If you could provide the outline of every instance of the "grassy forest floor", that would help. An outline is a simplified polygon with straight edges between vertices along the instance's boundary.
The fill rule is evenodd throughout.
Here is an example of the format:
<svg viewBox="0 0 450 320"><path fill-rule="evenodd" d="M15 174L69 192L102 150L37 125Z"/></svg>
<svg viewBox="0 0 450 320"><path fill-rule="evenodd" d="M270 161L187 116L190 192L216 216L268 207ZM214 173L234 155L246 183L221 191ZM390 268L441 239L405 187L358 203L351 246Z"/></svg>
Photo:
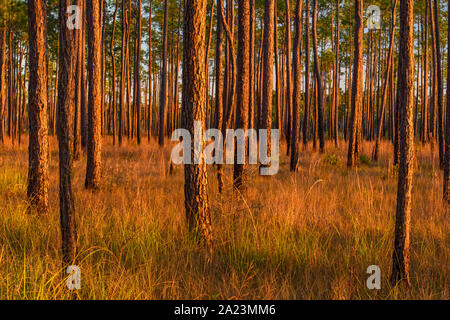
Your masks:
<svg viewBox="0 0 450 320"><path fill-rule="evenodd" d="M442 173L433 165L429 146L416 145L416 170L413 191L411 243L411 291L390 287L389 280L392 258L396 196L396 168L391 165L392 149L390 143L382 143L379 164L372 163L367 156L362 156L360 170L349 170L346 166L346 145L343 141L337 149L328 144L324 156L310 150L300 153L300 168L297 174L289 173L289 162L283 147L279 173L272 177L259 177L255 168L251 168L248 192L243 198L233 193L230 187L231 167L226 169L227 189L222 196L218 195L215 168L209 168L209 197L213 220L214 252L209 264L205 262L204 252L189 239L185 222L183 184L184 176L182 167L176 167L172 176L168 173L169 145L161 152L156 143L125 144L120 148L113 146L109 137L103 141L103 182L101 190L96 193L84 190L85 158L75 163L73 181L80 252L81 288L77 293L79 299L403 299L450 299L450 220L442 205ZM61 274L61 265L58 196L58 154L56 137L50 137L50 183L49 192L51 211L48 215L37 216L27 213L26 191L27 179L28 143L25 136L21 146L0 146L0 299L71 299ZM366 289L367 267L374 264L380 266L382 274L382 290ZM372 144L364 143L362 153L370 156Z"/></svg>

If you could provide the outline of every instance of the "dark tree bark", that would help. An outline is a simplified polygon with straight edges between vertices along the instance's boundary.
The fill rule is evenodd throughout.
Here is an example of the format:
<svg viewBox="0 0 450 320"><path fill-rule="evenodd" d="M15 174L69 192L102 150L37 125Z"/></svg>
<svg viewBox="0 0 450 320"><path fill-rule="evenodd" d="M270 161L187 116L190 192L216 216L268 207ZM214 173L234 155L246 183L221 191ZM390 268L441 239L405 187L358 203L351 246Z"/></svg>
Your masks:
<svg viewBox="0 0 450 320"><path fill-rule="evenodd" d="M140 61L141 53L140 55L141 47L141 0L137 0L135 32L135 50L134 73L134 108L136 111L136 115L137 119L136 124L136 131L137 143L139 144L141 143L140 124L140 120L141 116L140 113L141 105L140 107L141 99L140 74Z"/></svg>
<svg viewBox="0 0 450 320"><path fill-rule="evenodd" d="M447 96L446 119L445 144L445 150L444 173L444 185L443 189L444 199L445 204L444 205L447 209L450 204L450 63L447 63ZM448 19L448 44L450 44L450 19ZM450 8L450 0L449 0L447 8Z"/></svg>
<svg viewBox="0 0 450 320"><path fill-rule="evenodd" d="M291 84L292 80L291 69L291 25L290 0L285 0L285 30L286 52L285 56L286 60L286 102L285 104L287 120L286 125L286 134L287 150L287 154L291 153L290 152L290 143L292 123L292 91Z"/></svg>
<svg viewBox="0 0 450 320"><path fill-rule="evenodd" d="M119 100L120 98L118 120L119 124L118 133L119 147L122 143L122 139L124 132L124 119L125 97L125 88L126 66L126 61L127 39L128 18L127 11L126 0L122 0L122 38L121 61L121 76L120 89L120 93Z"/></svg>
<svg viewBox="0 0 450 320"><path fill-rule="evenodd" d="M291 152L290 171L296 171L298 166L298 146L300 130L300 118L301 96L301 68L302 24L302 12L303 0L297 0L295 10L295 29L293 57L294 80L293 85L293 113L291 143Z"/></svg>
<svg viewBox="0 0 450 320"><path fill-rule="evenodd" d="M49 208L48 197L48 153L47 94L47 73L46 62L47 50L46 4L45 0L28 1L29 50L29 68L30 74L28 90L29 139L29 154L28 185L27 194L30 204L35 207L38 212L47 212Z"/></svg>
<svg viewBox="0 0 450 320"><path fill-rule="evenodd" d="M361 111L363 100L362 92L363 80L363 67L362 63L363 57L363 0L355 0L355 16L354 39L354 61L352 81L351 110L351 114L349 132L349 141L347 165L349 167L357 166L359 158L358 157L360 140L361 120Z"/></svg>
<svg viewBox="0 0 450 320"><path fill-rule="evenodd" d="M238 41L237 64L237 101L236 108L237 128L241 129L245 132L248 128L248 114L249 92L249 80L250 72L249 68L250 44L249 40L250 32L250 4L249 0L238 0L238 30L239 34ZM246 164L239 164L237 161L237 152L235 152L235 160L233 178L233 185L235 189L242 191L246 189ZM271 4L272 14L271 34L273 35L273 3ZM246 145L244 149L245 155L245 162L247 162L247 146L248 142L246 137ZM266 0L266 10L268 10L268 2L272 0ZM273 42L269 50L273 52ZM269 84L272 85L272 80Z"/></svg>
<svg viewBox="0 0 450 320"><path fill-rule="evenodd" d="M340 87L340 1L338 0L336 2L336 23L335 46L335 54L336 56L335 61L336 67L334 75L334 121L333 126L335 147L338 147L339 129L339 109Z"/></svg>
<svg viewBox="0 0 450 320"><path fill-rule="evenodd" d="M86 4L88 35L88 79L89 83L88 102L88 130L87 153L87 161L85 187L88 189L98 189L100 185L101 175L101 84L101 37L102 31L100 16L101 16L100 0L87 0Z"/></svg>
<svg viewBox="0 0 450 320"><path fill-rule="evenodd" d="M218 0L217 9L217 16L216 39L216 55L215 59L216 73L215 100L215 113L216 129L222 131L223 115L223 93L224 79L222 74L223 66L223 35L224 37L222 18L223 0ZM224 184L223 169L221 163L217 164L217 169L218 189L219 193L222 193Z"/></svg>
<svg viewBox="0 0 450 320"><path fill-rule="evenodd" d="M194 133L194 121L202 121L202 131L205 131L205 119L207 103L205 99L206 77L204 65L206 41L205 39L206 23L206 0L186 0L184 3L184 19L183 36L184 40L183 51L183 75L182 98L182 117L183 123L182 127L190 131L192 136ZM207 171L206 164L204 161L200 164L185 164L184 168L185 178L185 184L184 188L185 196L185 204L188 226L190 231L196 239L202 239L207 247L211 248L212 237L210 211L208 203L207 186ZM194 141L191 142L191 154L194 154Z"/></svg>
<svg viewBox="0 0 450 320"><path fill-rule="evenodd" d="M309 22L310 17L309 0L306 0L305 5L305 20L306 25L305 30L306 37L305 38L306 43L305 54L305 95L304 106L303 129L303 143L305 150L308 142L308 136L309 132L308 129L309 125L310 101L310 86L309 82L310 78L310 57Z"/></svg>
<svg viewBox="0 0 450 320"><path fill-rule="evenodd" d="M69 16L66 9L72 3L67 0L61 0L59 3L59 32L60 42L58 98L57 120L59 151L59 185L60 215L62 244L63 264L72 264L76 256L77 238L76 232L74 199L72 188L72 170L73 166L71 153L73 140L73 114L75 102L75 77L78 48L77 47L77 31L67 28L66 23Z"/></svg>
<svg viewBox="0 0 450 320"><path fill-rule="evenodd" d="M164 147L165 122L166 121L165 112L167 105L167 44L167 40L168 18L168 0L164 0L164 25L163 29L162 50L162 55L161 78L160 92L159 115L159 145Z"/></svg>
<svg viewBox="0 0 450 320"><path fill-rule="evenodd" d="M317 33L317 0L313 0L314 11L313 12L313 40L314 62L314 70L316 82L317 99L318 99L317 109L318 113L317 116L319 141L320 145L320 152L324 152L325 145L324 134L324 121L323 96L322 79L320 67L320 63L318 54Z"/></svg>
<svg viewBox="0 0 450 320"><path fill-rule="evenodd" d="M115 84L116 74L115 62L114 47L115 33L116 19L119 6L119 0L116 0L116 4L114 13L113 18L112 33L110 47L110 53L112 68L112 99L111 103L112 107L112 125L113 141L113 145L117 144L116 143L117 126L116 107L116 88Z"/></svg>
<svg viewBox="0 0 450 320"><path fill-rule="evenodd" d="M410 267L409 255L411 208L411 200L413 173L414 149L414 124L413 120L414 90L414 29L413 25L414 17L414 0L400 0L400 37L399 60L399 105L400 156L399 167L395 236L391 281L394 285L403 279L409 287L410 281L409 271Z"/></svg>
<svg viewBox="0 0 450 320"><path fill-rule="evenodd" d="M0 143L4 145L4 140L5 130L4 126L5 112L5 100L6 96L5 87L6 60L5 58L6 54L6 28L1 28L0 31Z"/></svg>
<svg viewBox="0 0 450 320"><path fill-rule="evenodd" d="M154 1L150 0L149 7L149 44L148 42L149 50L148 48L149 54L148 69L149 85L148 92L149 90L148 107L148 141L149 143L152 135L152 8L153 2Z"/></svg>
<svg viewBox="0 0 450 320"><path fill-rule="evenodd" d="M443 121L443 92L442 69L442 59L440 43L440 31L439 18L440 14L438 0L434 0L434 8L435 42L436 57L437 85L437 96L438 118L438 132L439 154L439 159L440 167L443 168L444 164L444 144Z"/></svg>
<svg viewBox="0 0 450 320"><path fill-rule="evenodd" d="M78 160L80 156L81 150L81 114L82 92L82 86L83 88L82 79L82 73L84 70L82 58L83 58L82 51L83 50L82 41L83 32L80 30L77 34L78 38L76 39L79 41L77 59L76 85L76 95L74 115L74 135L73 152L74 160ZM84 0L77 0L77 5L79 6L81 15L83 16Z"/></svg>
<svg viewBox="0 0 450 320"><path fill-rule="evenodd" d="M262 125L261 129L267 130L267 153L271 154L271 139L272 117L273 82L273 61L274 51L273 53L274 45L274 11L275 9L274 0L265 0L264 25L263 52L263 71L262 104ZM239 36L242 36L241 31Z"/></svg>

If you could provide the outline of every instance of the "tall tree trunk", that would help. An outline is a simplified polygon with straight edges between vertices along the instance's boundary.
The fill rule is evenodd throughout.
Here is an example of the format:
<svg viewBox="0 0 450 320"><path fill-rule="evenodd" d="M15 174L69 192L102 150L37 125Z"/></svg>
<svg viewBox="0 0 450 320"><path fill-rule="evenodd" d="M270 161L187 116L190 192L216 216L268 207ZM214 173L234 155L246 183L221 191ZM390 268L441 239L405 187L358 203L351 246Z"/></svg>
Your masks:
<svg viewBox="0 0 450 320"><path fill-rule="evenodd" d="M338 0L336 2L336 23L335 46L335 53L336 57L335 60L336 66L336 70L334 76L334 122L333 126L335 147L338 147L339 129L339 109L340 87L340 1Z"/></svg>
<svg viewBox="0 0 450 320"><path fill-rule="evenodd" d="M5 89L5 83L6 63L5 59L6 51L6 28L1 28L0 31L0 143L4 145L4 138L5 130L4 126L5 114L6 114L5 109L6 94Z"/></svg>
<svg viewBox="0 0 450 320"><path fill-rule="evenodd" d="M447 93L446 120L445 143L445 151L444 172L443 185L444 202L445 202L444 206L448 209L450 202L450 63L447 61ZM448 40L447 44L450 44L450 19L448 19ZM448 0L448 4L447 8L450 8L450 0Z"/></svg>
<svg viewBox="0 0 450 320"><path fill-rule="evenodd" d="M116 107L116 88L115 84L116 74L114 48L115 33L116 19L119 6L119 0L116 0L116 4L114 13L113 17L112 33L110 47L110 52L112 68L112 103L111 101L112 109L112 125L113 141L113 145L117 144L116 143L117 126Z"/></svg>
<svg viewBox="0 0 450 320"><path fill-rule="evenodd" d="M387 104L387 93L389 81L389 74L390 74L393 62L393 52L395 32L397 0L393 0L392 9L392 15L391 13L392 20L390 36L389 54L387 60L387 66L385 71L385 75L381 105L380 115L378 125L376 141L372 157L374 161L378 161L378 151L382 133L383 122L386 104Z"/></svg>
<svg viewBox="0 0 450 320"><path fill-rule="evenodd" d="M399 108L400 154L396 216L395 231L395 236L391 282L395 284L402 280L406 281L407 285L410 285L409 268L410 223L411 217L411 197L413 174L414 148L414 130L413 115L414 93L414 31L413 27L414 13L414 0L400 0L400 26L399 73Z"/></svg>
<svg viewBox="0 0 450 320"><path fill-rule="evenodd" d="M271 154L271 139L272 117L273 82L273 72L274 28L274 10L275 12L274 0L265 0L264 25L263 54L263 76L262 99L262 129L267 130L267 154ZM263 166L270 166L270 164L266 164Z"/></svg>
<svg viewBox="0 0 450 320"><path fill-rule="evenodd" d="M141 47L141 0L137 0L136 7L137 5L136 11L135 38L135 49L134 72L134 108L136 111L136 119L137 117L136 126L136 131L137 143L139 144L141 143L140 124L141 95L140 78L140 61L141 53L140 55Z"/></svg>
<svg viewBox="0 0 450 320"><path fill-rule="evenodd" d="M358 157L360 140L361 120L361 111L363 100L362 92L363 80L363 67L362 63L363 57L363 0L355 0L355 7L354 48L354 61L352 81L351 110L351 115L349 133L349 141L347 165L349 167L358 166Z"/></svg>
<svg viewBox="0 0 450 320"><path fill-rule="evenodd" d="M77 62L76 83L76 94L74 114L74 135L73 152L74 160L78 160L80 156L81 150L81 111L82 95L81 97L82 89L82 80L81 73L84 71L82 59L82 33L81 31L77 33L77 41L79 42L78 47ZM84 0L77 0L77 4L81 12L83 12L84 4Z"/></svg>
<svg viewBox="0 0 450 320"><path fill-rule="evenodd" d="M237 102L236 107L237 129L242 129L245 133L248 128L248 114L249 92L249 83L250 69L249 71L250 45L249 39L250 33L250 4L249 0L238 0L238 28L239 36L238 41L237 64ZM235 159L233 177L233 185L235 189L242 191L246 189L246 168L248 144L247 138L245 138L245 142L244 155L245 153L244 163L239 163L237 151L235 154ZM270 33L273 35L273 4L272 0L266 0L265 12L271 9L272 24L269 25L272 28ZM270 46L268 50L273 53L273 43L268 42L267 45ZM272 80L269 84L272 85Z"/></svg>
<svg viewBox="0 0 450 320"><path fill-rule="evenodd" d="M322 78L320 69L320 65L318 52L317 37L317 0L313 0L314 11L313 12L313 39L314 61L314 65L315 77L317 82L316 87L318 99L317 111L318 111L317 117L318 125L318 132L320 144L320 152L324 152L325 145L324 134L324 122L323 115L324 117L323 101L323 97Z"/></svg>
<svg viewBox="0 0 450 320"><path fill-rule="evenodd" d="M305 95L304 106L303 129L303 143L305 150L308 142L308 136L309 132L308 127L309 127L310 101L310 82L309 84L310 76L310 50L309 29L310 9L309 0L306 0L305 5L305 20L306 25L305 30L306 37L305 38L306 43L305 54Z"/></svg>
<svg viewBox="0 0 450 320"><path fill-rule="evenodd" d="M46 58L47 54L46 39L47 35L46 16L46 0L28 1L29 50L29 66L30 76L28 90L29 139L29 157L28 180L27 196L30 203L35 207L38 212L47 212L49 208L48 197L48 147L47 98L47 77Z"/></svg>
<svg viewBox="0 0 450 320"><path fill-rule="evenodd" d="M164 0L164 24L163 28L162 51L162 55L161 78L160 99L159 116L159 145L163 147L164 143L165 123L166 119L165 115L167 104L167 44L167 40L168 18L168 0Z"/></svg>
<svg viewBox="0 0 450 320"><path fill-rule="evenodd" d="M122 39L121 62L121 74L120 91L119 118L118 120L119 124L118 137L119 143L119 147L122 143L122 139L124 132L124 119L125 97L125 87L126 65L126 49L127 45L126 38L126 31L128 24L128 17L127 13L126 0L122 0Z"/></svg>
<svg viewBox="0 0 450 320"><path fill-rule="evenodd" d="M204 66L205 52L206 8L207 0L186 0L184 3L184 18L183 37L184 41L183 50L183 60L182 115L183 123L182 127L190 131L192 136L194 133L194 123L201 120L202 126L201 130L205 132L205 112L207 103L205 100L206 76ZM195 238L203 240L207 247L211 248L212 236L210 211L208 203L207 186L207 171L206 164L203 160L201 164L185 164L184 168L185 178L185 184L184 188L185 198L185 206L189 231L194 234ZM191 155L194 148L194 143L192 140L191 145Z"/></svg>
<svg viewBox="0 0 450 320"><path fill-rule="evenodd" d="M440 12L439 7L438 0L434 0L434 7L435 41L436 57L437 79L437 90L438 120L438 131L439 153L439 159L440 167L443 168L444 164L444 145L443 122L443 89L442 72L442 68L440 40L440 27L439 22Z"/></svg>
<svg viewBox="0 0 450 320"><path fill-rule="evenodd" d="M152 94L153 90L152 81L152 30L152 8L153 2L154 1L150 0L149 7L149 39L148 48L149 56L148 67L149 87L148 92L149 90L148 107L148 141L149 143L152 135Z"/></svg>
<svg viewBox="0 0 450 320"><path fill-rule="evenodd" d="M100 0L87 0L86 4L88 35L88 79L89 83L88 102L88 130L87 153L87 161L85 187L88 189L98 189L100 185L101 175L101 84L101 49L102 29L100 17L101 13Z"/></svg>
<svg viewBox="0 0 450 320"><path fill-rule="evenodd" d="M216 129L222 131L223 115L223 93L224 79L222 75L223 63L223 59L222 55L223 51L223 27L222 18L223 0L218 0L217 9L216 45L216 53L215 62L216 70L215 103L215 111ZM224 183L222 163L218 163L217 166L218 192L222 194Z"/></svg>
<svg viewBox="0 0 450 320"><path fill-rule="evenodd" d="M293 111L291 143L291 152L290 171L296 171L298 166L298 146L300 130L300 118L301 96L301 63L302 29L302 14L303 0L297 0L295 8L295 19L294 23L295 27L293 58L294 79L293 86Z"/></svg>
<svg viewBox="0 0 450 320"><path fill-rule="evenodd" d="M57 124L58 130L59 154L59 185L60 215L62 244L63 264L67 265L72 264L76 256L77 239L75 219L75 210L73 193L72 188L72 169L73 165L71 153L71 144L73 141L73 114L75 102L75 78L77 55L78 51L76 30L71 30L66 26L66 22L69 17L67 9L71 2L67 0L61 0L59 3L59 12L60 62L59 72Z"/></svg>
<svg viewBox="0 0 450 320"><path fill-rule="evenodd" d="M287 114L286 131L287 153L288 155L290 152L290 145L292 122L292 92L291 83L292 79L291 72L291 25L290 4L290 0L285 0L285 30L286 52L285 56L286 60L286 91L287 89L286 97L286 116Z"/></svg>
<svg viewBox="0 0 450 320"><path fill-rule="evenodd" d="M424 36L425 38L425 47L423 50L424 59L423 68L423 72L422 105L422 142L425 143L428 139L428 81L429 71L428 73L429 62L428 58L429 56L428 52L429 44L429 12L428 1L426 1L425 18L425 23L423 27L425 30Z"/></svg>

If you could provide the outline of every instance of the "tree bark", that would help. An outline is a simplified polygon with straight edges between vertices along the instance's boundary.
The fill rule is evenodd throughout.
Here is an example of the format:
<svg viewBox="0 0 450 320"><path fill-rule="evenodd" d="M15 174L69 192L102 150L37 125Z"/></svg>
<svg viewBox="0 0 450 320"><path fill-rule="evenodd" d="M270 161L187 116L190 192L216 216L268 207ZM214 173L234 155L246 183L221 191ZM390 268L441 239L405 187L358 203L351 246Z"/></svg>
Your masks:
<svg viewBox="0 0 450 320"><path fill-rule="evenodd" d="M88 129L87 152L87 161L85 187L88 189L98 189L101 181L101 90L101 38L102 30L100 17L101 15L100 0L87 0L86 4L88 35L88 79L89 83L88 102Z"/></svg>
<svg viewBox="0 0 450 320"><path fill-rule="evenodd" d="M74 199L72 188L72 169L73 165L71 151L71 143L73 143L73 114L75 102L75 79L74 75L76 71L77 53L78 52L76 30L71 30L65 25L69 15L66 8L72 3L67 0L61 0L59 3L59 12L60 62L59 72L57 121L59 150L59 185L60 215L62 244L63 264L67 265L72 263L76 257L77 237L76 232Z"/></svg>
<svg viewBox="0 0 450 320"><path fill-rule="evenodd" d="M314 67L316 82L317 80L316 86L318 103L317 108L318 113L317 116L319 141L320 145L320 152L324 152L325 145L324 134L324 126L323 128L324 122L323 97L322 78L320 69L320 65L318 53L317 36L317 0L313 0L314 9L313 16L313 40L314 62Z"/></svg>
<svg viewBox="0 0 450 320"><path fill-rule="evenodd" d="M164 147L165 123L166 119L165 115L165 111L167 106L167 49L167 40L168 18L168 0L164 0L164 24L163 28L162 51L162 55L161 78L160 101L159 114L159 145Z"/></svg>
<svg viewBox="0 0 450 320"><path fill-rule="evenodd" d="M46 0L28 1L29 50L29 67L30 75L28 89L29 140L29 157L28 180L27 196L30 203L40 213L48 212L49 208L48 197L48 137L47 108L48 104L47 97L47 80L48 80L46 64L47 49L46 45L47 41L46 10Z"/></svg>
<svg viewBox="0 0 450 320"><path fill-rule="evenodd" d="M358 157L360 140L361 116L361 111L363 100L362 92L363 80L363 67L362 63L363 57L363 0L355 0L355 18L354 41L354 63L352 81L352 103L349 136L349 143L347 165L349 167L357 166L359 161Z"/></svg>
<svg viewBox="0 0 450 320"><path fill-rule="evenodd" d="M400 0L400 37L399 60L399 105L400 156L399 167L395 236L391 282L395 284L402 280L410 287L410 278L409 273L410 265L409 256L410 234L411 206L411 200L413 173L414 149L414 127L413 116L414 94L414 30L413 26L414 14L414 0Z"/></svg>
<svg viewBox="0 0 450 320"><path fill-rule="evenodd" d="M296 2L294 23L295 27L293 58L294 79L293 86L293 113L291 143L291 152L290 171L296 171L298 166L298 147L300 128L300 118L301 96L301 63L302 29L302 14L303 0L297 0Z"/></svg>
<svg viewBox="0 0 450 320"><path fill-rule="evenodd" d="M205 112L207 103L205 99L206 77L204 65L205 53L206 9L207 0L186 0L184 4L184 23L183 32L184 38L183 53L183 63L182 110L183 128L189 130L192 136L194 133L194 122L198 121L202 122L202 131L205 132ZM208 203L207 186L207 171L206 164L203 160L201 164L185 164L184 168L185 178L185 184L184 188L185 196L185 204L187 219L189 230L196 239L202 239L208 248L211 248L212 237L210 211ZM191 143L191 154L193 154L194 148L194 140Z"/></svg>

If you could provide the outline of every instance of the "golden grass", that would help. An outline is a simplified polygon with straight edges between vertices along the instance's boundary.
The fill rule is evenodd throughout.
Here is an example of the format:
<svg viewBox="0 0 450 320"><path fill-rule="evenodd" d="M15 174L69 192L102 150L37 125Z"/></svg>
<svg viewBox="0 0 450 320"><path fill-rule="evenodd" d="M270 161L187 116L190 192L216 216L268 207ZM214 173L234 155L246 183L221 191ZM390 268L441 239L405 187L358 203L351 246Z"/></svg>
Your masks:
<svg viewBox="0 0 450 320"><path fill-rule="evenodd" d="M113 147L110 138L105 138L103 149L103 183L100 192L94 193L84 190L85 158L75 164L74 175L82 289L76 293L79 299L405 299L449 299L449 217L442 205L442 174L431 163L429 146L417 145L417 171L414 179L412 221L411 264L412 288L410 292L391 287L388 281L391 267L396 190L395 170L390 163L392 151L389 143L382 143L379 164L365 163L358 170L348 170L345 165L346 144L335 150L330 143L324 156L310 150L301 153L300 171L294 175L290 173L284 147L279 174L273 177L258 177L253 167L247 194L242 199L231 191L228 177L226 191L221 197L217 192L216 173L212 166L209 171L209 198L213 216L214 250L210 263L206 263L204 252L188 239L185 222L182 167L176 167L173 175L168 175L169 146L161 152L156 143ZM50 137L50 214L38 216L26 213L27 141L20 146L0 146L0 299L72 299L61 275L60 237L59 224L57 146L56 138ZM382 289L371 291L366 288L366 268L374 263L382 269ZM371 154L371 143L363 145L363 153ZM227 177L231 176L231 169L227 168Z"/></svg>

